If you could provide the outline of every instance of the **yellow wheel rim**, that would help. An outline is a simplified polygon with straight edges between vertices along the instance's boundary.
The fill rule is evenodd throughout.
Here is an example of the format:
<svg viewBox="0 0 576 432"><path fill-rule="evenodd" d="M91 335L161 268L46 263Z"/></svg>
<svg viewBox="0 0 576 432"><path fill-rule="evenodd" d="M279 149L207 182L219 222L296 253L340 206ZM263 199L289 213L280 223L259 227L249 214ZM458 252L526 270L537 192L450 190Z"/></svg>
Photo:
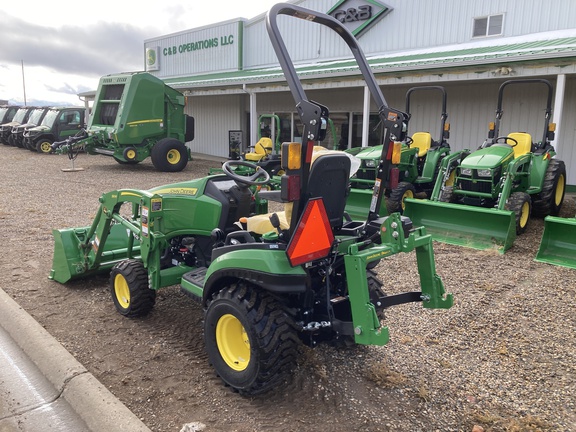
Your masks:
<svg viewBox="0 0 576 432"><path fill-rule="evenodd" d="M130 291L126 280L123 275L117 274L114 279L114 289L116 298L119 304L123 309L127 309L130 305Z"/></svg>
<svg viewBox="0 0 576 432"><path fill-rule="evenodd" d="M250 344L248 336L241 322L234 316L230 314L226 314L221 317L218 322L216 328L216 341L220 354L227 365L232 369L236 371L243 371L248 367L250 359Z"/></svg>
<svg viewBox="0 0 576 432"><path fill-rule="evenodd" d="M564 195L565 183L565 179L563 174L559 178L556 189L555 194L555 202L556 206L560 205L563 197Z"/></svg>
<svg viewBox="0 0 576 432"><path fill-rule="evenodd" d="M452 186L454 185L455 175L455 170L452 170L448 178L445 183L445 186Z"/></svg>
<svg viewBox="0 0 576 432"><path fill-rule="evenodd" d="M413 191L409 190L407 190L402 197L402 200L401 205L403 212L405 209L405 201L403 201L407 198L414 198L414 194Z"/></svg>
<svg viewBox="0 0 576 432"><path fill-rule="evenodd" d="M47 141L44 141L39 145L41 152L46 153L52 152L51 151L51 143Z"/></svg>
<svg viewBox="0 0 576 432"><path fill-rule="evenodd" d="M134 150L130 150L126 152L126 159L130 160L134 160L136 157L136 152Z"/></svg>
<svg viewBox="0 0 576 432"><path fill-rule="evenodd" d="M528 202L525 202L522 206L520 215L520 219L519 224L520 222L520 227L525 227L528 222L529 216L529 211L530 207Z"/></svg>
<svg viewBox="0 0 576 432"><path fill-rule="evenodd" d="M170 164L176 164L180 162L181 157L180 152L174 149L172 150L170 150L167 154L167 159Z"/></svg>

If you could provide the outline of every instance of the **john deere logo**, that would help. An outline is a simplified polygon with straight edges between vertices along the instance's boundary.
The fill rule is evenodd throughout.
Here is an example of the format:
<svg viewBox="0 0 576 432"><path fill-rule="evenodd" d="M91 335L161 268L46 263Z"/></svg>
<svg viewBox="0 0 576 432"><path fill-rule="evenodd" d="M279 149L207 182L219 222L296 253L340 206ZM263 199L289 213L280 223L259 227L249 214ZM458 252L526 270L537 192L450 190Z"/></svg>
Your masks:
<svg viewBox="0 0 576 432"><path fill-rule="evenodd" d="M158 47L151 47L146 49L146 67L147 71L154 71L159 70L158 55Z"/></svg>
<svg viewBox="0 0 576 432"><path fill-rule="evenodd" d="M330 9L327 13L342 23L354 36L359 37L379 20L392 10L392 8L375 0L341 0Z"/></svg>
<svg viewBox="0 0 576 432"><path fill-rule="evenodd" d="M156 62L156 51L152 49L148 49L147 54L147 64L150 66L155 64Z"/></svg>

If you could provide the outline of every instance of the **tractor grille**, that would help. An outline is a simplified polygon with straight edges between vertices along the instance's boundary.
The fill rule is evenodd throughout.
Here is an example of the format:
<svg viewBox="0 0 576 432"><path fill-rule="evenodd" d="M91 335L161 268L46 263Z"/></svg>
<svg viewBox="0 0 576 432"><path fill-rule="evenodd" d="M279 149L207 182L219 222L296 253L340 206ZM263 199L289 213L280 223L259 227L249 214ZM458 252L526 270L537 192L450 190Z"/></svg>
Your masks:
<svg viewBox="0 0 576 432"><path fill-rule="evenodd" d="M375 176L376 172L374 169L359 169L356 174L356 177L363 180L375 180Z"/></svg>
<svg viewBox="0 0 576 432"><path fill-rule="evenodd" d="M460 179L459 185L459 189L466 191L477 192L491 194L492 190L491 191L492 183L489 181L479 181L473 182L472 180Z"/></svg>

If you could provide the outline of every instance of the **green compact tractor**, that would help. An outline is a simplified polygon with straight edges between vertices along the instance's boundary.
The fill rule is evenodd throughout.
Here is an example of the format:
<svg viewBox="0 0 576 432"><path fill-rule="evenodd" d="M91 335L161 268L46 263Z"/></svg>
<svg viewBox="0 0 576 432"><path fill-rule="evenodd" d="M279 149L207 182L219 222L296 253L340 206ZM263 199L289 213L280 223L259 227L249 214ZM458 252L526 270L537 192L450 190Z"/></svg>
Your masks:
<svg viewBox="0 0 576 432"><path fill-rule="evenodd" d="M564 161L553 158L556 154L551 142L554 138L555 125L550 122L551 112L552 86L547 80L541 79L508 80L500 86L495 122L490 124L488 139L475 151L464 150L450 155L443 160L439 176L430 200L407 199L405 212L415 223L425 225L436 240L479 249L496 248L501 254L511 247L517 235L525 231L532 214L541 217L558 214L564 199L566 172ZM525 132L516 132L501 136L499 132L502 115L502 101L505 88L513 84L546 85L548 92L544 121L544 130L541 142L533 142L531 135ZM446 185L445 180L450 177L454 178L453 186Z"/></svg>
<svg viewBox="0 0 576 432"><path fill-rule="evenodd" d="M434 140L429 132L415 132L411 136L407 134L405 139L401 144L400 160L393 170L398 176L398 185L390 190L386 202L388 213L403 211L405 198L429 198L433 189L442 159L450 152L450 147L447 141L449 137L449 125L446 121L448 116L446 109L447 99L445 89L440 86L423 86L410 88L406 94L406 103L407 125L411 117L410 104L411 95L417 91L437 91L441 93L442 101L438 139ZM361 159L361 166L356 174L356 183L359 188L363 184L372 185L375 178L382 145L366 148L355 155ZM360 181L358 180L368 180L368 182Z"/></svg>
<svg viewBox="0 0 576 432"><path fill-rule="evenodd" d="M351 163L347 153L337 151L314 153L314 145L325 137L329 112L326 107L308 100L278 31L277 15L284 14L326 26L337 32L350 47L378 106L388 143L403 132L404 113L389 109L364 56L352 34L333 17L290 4L277 4L268 12L267 29L293 95L304 127L305 140L301 143L282 143L282 166L286 173L282 178L280 190L263 191L258 187L267 183L271 177L265 170L248 161L230 160L223 165L224 173L146 190L116 190L101 195L98 213L90 227L54 230L55 248L51 279L62 283L101 272L109 272L112 299L118 312L128 317L139 317L152 310L158 288L177 284L204 308L204 341L209 361L226 384L247 396L271 390L286 379L294 365L299 342L314 346L321 341L383 345L389 340L388 328L381 323L381 311L389 306L420 301L424 308L450 308L453 302L452 294L446 294L440 277L436 274L431 236L398 213L383 218L371 211L366 221L346 221L344 208ZM414 251L422 290L386 296L373 269L378 262L397 253ZM375 195L375 202L380 201L388 180L390 162L385 144ZM269 199L284 202L284 211L266 214ZM238 175L237 166L253 168L253 175Z"/></svg>
<svg viewBox="0 0 576 432"><path fill-rule="evenodd" d="M100 80L93 108L88 122L87 129L64 141L55 142L51 148L59 153L72 152L80 147L90 154L99 154L113 157L119 164L136 164L149 157L157 170L167 172L175 172L183 170L190 159L190 152L184 143L193 140L194 130L193 118L184 114L185 98L180 92L168 86L160 79L146 72L138 72L103 76Z"/></svg>
<svg viewBox="0 0 576 432"><path fill-rule="evenodd" d="M46 154L53 153L52 144L59 141L65 140L79 133L85 126L85 115L86 109L82 107L56 107L48 109L40 124L34 127L26 129L23 133L23 143L24 147L30 150Z"/></svg>

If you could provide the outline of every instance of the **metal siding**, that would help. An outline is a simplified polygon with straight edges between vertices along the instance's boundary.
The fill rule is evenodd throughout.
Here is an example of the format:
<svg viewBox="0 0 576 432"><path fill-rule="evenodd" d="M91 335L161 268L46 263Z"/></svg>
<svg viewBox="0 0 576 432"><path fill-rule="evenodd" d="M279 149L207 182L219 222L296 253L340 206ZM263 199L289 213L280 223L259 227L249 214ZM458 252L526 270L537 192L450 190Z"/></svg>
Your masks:
<svg viewBox="0 0 576 432"><path fill-rule="evenodd" d="M199 97L188 98L186 109L186 113L194 117L195 121L195 137L193 141L188 144L192 152L221 157L228 157L228 130L239 130L243 129L242 119L243 107L243 95L229 95L227 96L221 96ZM245 144L248 138L245 133L243 139Z"/></svg>
<svg viewBox="0 0 576 432"><path fill-rule="evenodd" d="M557 136L558 143L556 147L558 152L557 158L562 160L566 163L567 177L567 184L576 185L576 153L575 149L576 143L576 79L573 77L567 77L566 82L562 121ZM555 119L554 114L552 119Z"/></svg>

